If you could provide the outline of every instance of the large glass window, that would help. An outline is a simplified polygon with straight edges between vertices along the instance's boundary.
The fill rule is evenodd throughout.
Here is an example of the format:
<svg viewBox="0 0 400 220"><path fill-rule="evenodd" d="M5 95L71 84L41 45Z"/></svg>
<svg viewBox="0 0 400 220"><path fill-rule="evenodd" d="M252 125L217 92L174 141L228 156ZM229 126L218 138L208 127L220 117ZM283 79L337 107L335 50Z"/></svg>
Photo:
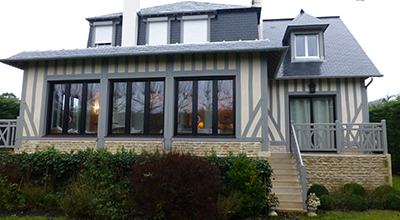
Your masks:
<svg viewBox="0 0 400 220"><path fill-rule="evenodd" d="M163 135L164 105L164 81L150 80L143 80L139 81L112 82L111 106L110 129L109 127L110 134L141 135Z"/></svg>
<svg viewBox="0 0 400 220"><path fill-rule="evenodd" d="M175 133L178 135L234 135L234 82L233 78L213 78L211 79L177 79L176 98L176 114Z"/></svg>
<svg viewBox="0 0 400 220"><path fill-rule="evenodd" d="M318 40L318 34L313 34L315 35L295 35L295 53L297 58L319 57Z"/></svg>
<svg viewBox="0 0 400 220"><path fill-rule="evenodd" d="M72 82L70 83L52 83L50 87L51 89L50 105L50 110L48 130L48 134L88 135L97 133L97 128L99 108L99 100L100 84L91 82L77 83Z"/></svg>

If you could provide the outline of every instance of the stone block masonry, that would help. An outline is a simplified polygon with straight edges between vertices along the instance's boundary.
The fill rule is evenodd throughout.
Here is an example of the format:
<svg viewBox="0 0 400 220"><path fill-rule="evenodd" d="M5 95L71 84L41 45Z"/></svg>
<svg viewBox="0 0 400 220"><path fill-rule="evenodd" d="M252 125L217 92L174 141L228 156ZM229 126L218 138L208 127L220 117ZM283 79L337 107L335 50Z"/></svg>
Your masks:
<svg viewBox="0 0 400 220"><path fill-rule="evenodd" d="M338 154L340 155L332 154L302 154L303 161L306 166L307 188L308 188L313 184L321 184L331 191L335 190L347 183L354 182L360 184L368 190L372 190L381 185L392 185L391 164L391 158L389 154L385 155L381 154L377 155L352 155Z"/></svg>
<svg viewBox="0 0 400 220"><path fill-rule="evenodd" d="M234 156L242 153L246 154L249 158L256 158L261 151L261 142L194 142L174 141L171 148L172 152L184 153L188 153L199 156L205 156L206 153L210 155L212 151L215 151L218 156L224 157L229 155L229 152L232 152Z"/></svg>
<svg viewBox="0 0 400 220"><path fill-rule="evenodd" d="M20 153L24 152L29 153L33 153L37 150L41 151L45 150L49 147L50 147L54 146L57 150L67 152L67 153L71 152L71 150L77 151L79 150L96 149L97 145L97 141L74 141L52 140L23 140L21 143L21 148L16 148L15 151L16 153Z"/></svg>
<svg viewBox="0 0 400 220"><path fill-rule="evenodd" d="M105 146L108 150L108 151L112 153L116 153L118 149L120 152L123 148L127 151L131 150L138 154L140 154L144 151L148 152L149 153L154 153L158 150L160 152L162 152L164 143L161 141L105 141Z"/></svg>

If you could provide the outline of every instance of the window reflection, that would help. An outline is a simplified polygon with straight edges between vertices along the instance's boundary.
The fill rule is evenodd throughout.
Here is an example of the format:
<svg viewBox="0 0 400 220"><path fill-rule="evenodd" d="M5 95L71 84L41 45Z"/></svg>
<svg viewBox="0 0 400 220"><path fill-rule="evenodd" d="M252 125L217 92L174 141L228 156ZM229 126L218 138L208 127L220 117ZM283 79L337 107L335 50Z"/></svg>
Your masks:
<svg viewBox="0 0 400 220"><path fill-rule="evenodd" d="M180 81L178 87L178 119L178 123L177 125L178 129L178 133L192 134L192 113L193 91L193 82L191 81Z"/></svg>
<svg viewBox="0 0 400 220"><path fill-rule="evenodd" d="M218 83L218 134L234 134L233 125L233 81L231 80L219 80Z"/></svg>
<svg viewBox="0 0 400 220"><path fill-rule="evenodd" d="M51 129L50 133L62 133L63 127L63 119L65 103L65 84L55 84L53 88L53 94L52 106Z"/></svg>
<svg viewBox="0 0 400 220"><path fill-rule="evenodd" d="M114 83L112 107L112 128L111 133L124 133L125 131L125 114L126 106L127 84L122 82L123 83Z"/></svg>

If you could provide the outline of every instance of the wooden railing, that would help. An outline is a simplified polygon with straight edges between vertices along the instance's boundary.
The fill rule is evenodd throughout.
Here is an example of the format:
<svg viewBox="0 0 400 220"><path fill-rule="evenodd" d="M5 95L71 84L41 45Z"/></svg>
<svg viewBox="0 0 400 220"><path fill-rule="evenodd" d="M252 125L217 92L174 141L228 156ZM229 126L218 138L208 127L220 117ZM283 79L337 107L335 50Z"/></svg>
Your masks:
<svg viewBox="0 0 400 220"><path fill-rule="evenodd" d="M0 120L0 148L12 148L15 146L16 128L17 124L17 120Z"/></svg>
<svg viewBox="0 0 400 220"><path fill-rule="evenodd" d="M294 158L296 166L298 176L300 183L302 193L303 201L303 210L307 210L306 202L307 198L306 174L306 167L303 162L297 138L295 132L294 126L292 120L290 129L291 131L291 141L290 148L293 159Z"/></svg>
<svg viewBox="0 0 400 220"><path fill-rule="evenodd" d="M294 131L297 137L301 152L312 151L325 152L330 151L340 153L347 151L383 152L383 153L387 154L386 124L385 120L382 120L381 123L341 123L337 121L334 123L316 123L312 124L306 123L294 123L293 125Z"/></svg>

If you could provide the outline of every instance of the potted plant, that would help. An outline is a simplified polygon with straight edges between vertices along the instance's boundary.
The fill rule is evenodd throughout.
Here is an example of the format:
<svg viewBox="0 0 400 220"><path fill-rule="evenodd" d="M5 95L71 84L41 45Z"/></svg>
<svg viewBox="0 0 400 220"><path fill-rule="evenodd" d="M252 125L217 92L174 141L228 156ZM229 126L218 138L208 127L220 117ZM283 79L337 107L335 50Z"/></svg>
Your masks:
<svg viewBox="0 0 400 220"><path fill-rule="evenodd" d="M277 216L276 210L275 212L277 206L279 206L279 200L275 193L269 192L266 197L266 201L268 208L268 216Z"/></svg>
<svg viewBox="0 0 400 220"><path fill-rule="evenodd" d="M320 206L320 199L314 194L316 193L310 193L308 196L306 204L307 204L308 212L309 210L308 216L317 216L316 213L317 207Z"/></svg>

